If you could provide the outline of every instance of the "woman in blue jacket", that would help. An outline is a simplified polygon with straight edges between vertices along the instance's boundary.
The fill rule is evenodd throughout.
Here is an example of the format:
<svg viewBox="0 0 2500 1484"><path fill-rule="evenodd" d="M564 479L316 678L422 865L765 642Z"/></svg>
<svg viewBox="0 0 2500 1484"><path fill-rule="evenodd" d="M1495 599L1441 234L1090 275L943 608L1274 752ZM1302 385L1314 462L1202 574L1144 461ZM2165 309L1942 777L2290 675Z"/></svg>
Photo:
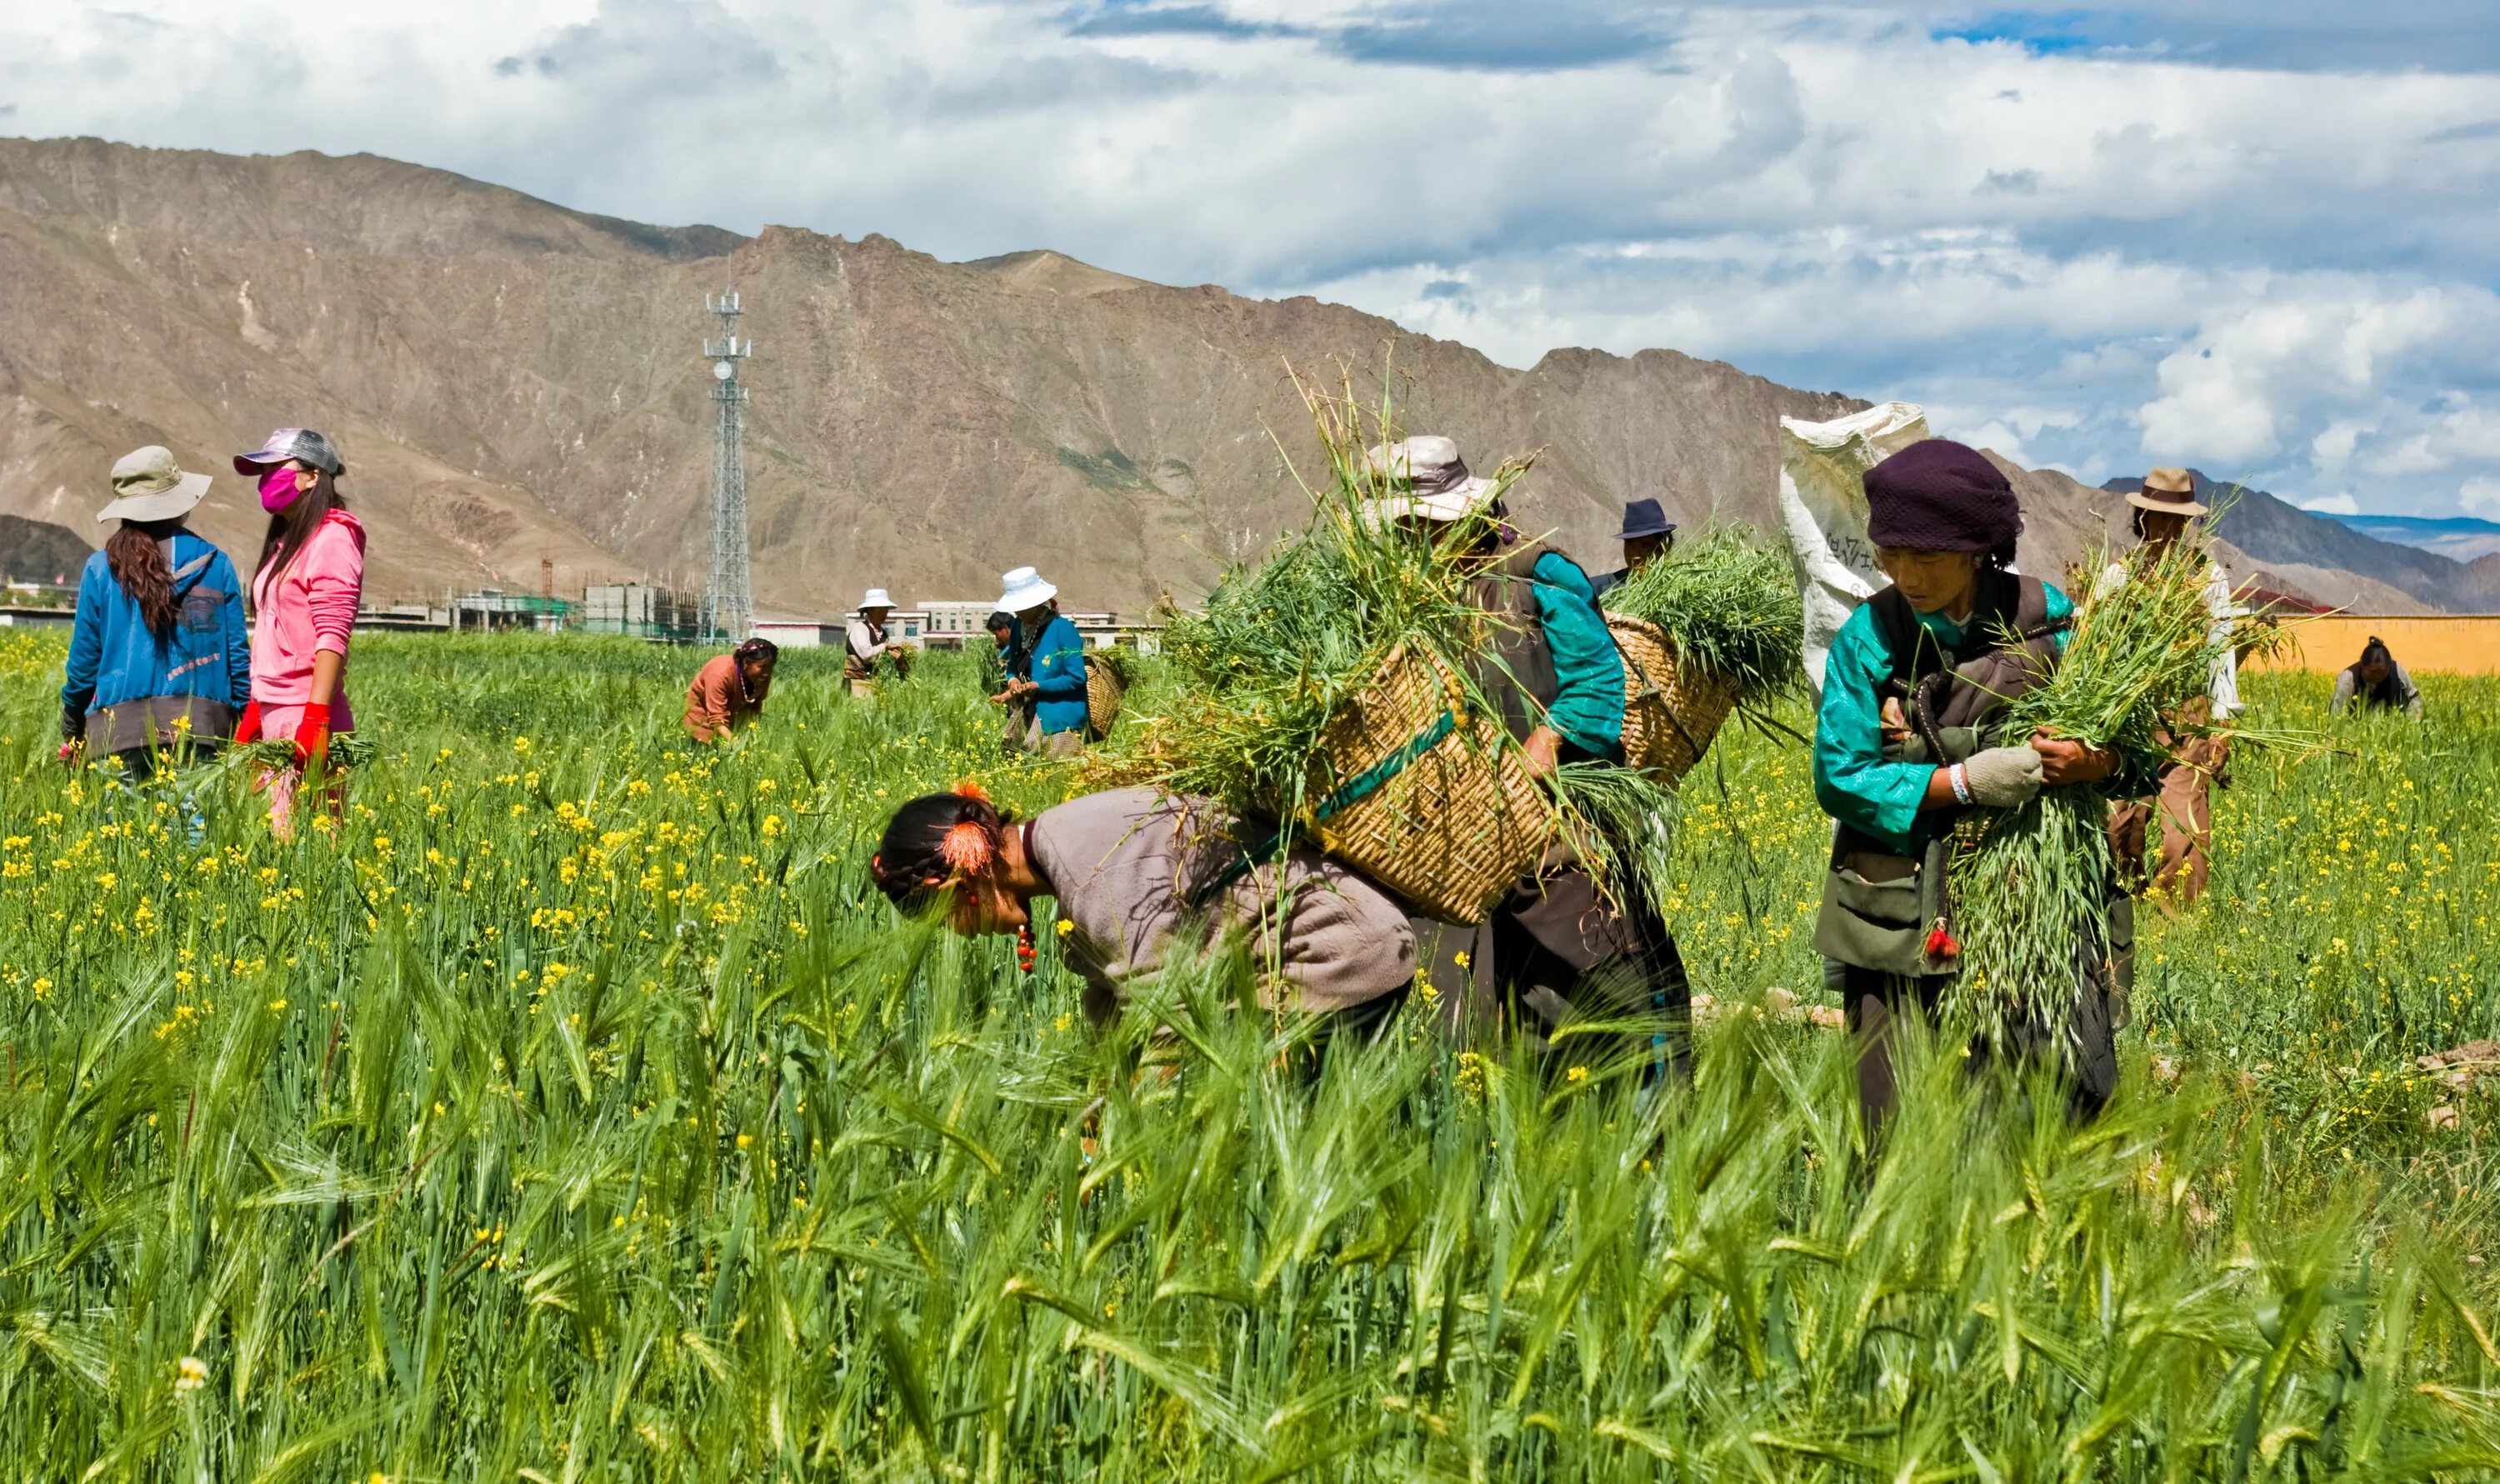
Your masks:
<svg viewBox="0 0 2500 1484"><path fill-rule="evenodd" d="M1045 757L1062 758L1076 755L1082 748L1088 724L1086 657L1083 643L1072 622L1056 610L1057 587L1041 579L1034 567L1022 567L1006 574L1000 609L1015 614L1022 633L1032 637L1027 655L1026 677L1009 683L1008 694L1028 700L1035 711L1027 748Z"/></svg>
<svg viewBox="0 0 2500 1484"><path fill-rule="evenodd" d="M115 498L97 517L121 524L83 567L62 702L63 758L73 760L80 750L114 756L133 779L152 775L160 747L178 762L198 751L213 750L232 734L237 714L249 699L249 646L240 583L228 556L184 525L210 486L211 477L181 472L167 448L149 445L123 457L112 471Z"/></svg>

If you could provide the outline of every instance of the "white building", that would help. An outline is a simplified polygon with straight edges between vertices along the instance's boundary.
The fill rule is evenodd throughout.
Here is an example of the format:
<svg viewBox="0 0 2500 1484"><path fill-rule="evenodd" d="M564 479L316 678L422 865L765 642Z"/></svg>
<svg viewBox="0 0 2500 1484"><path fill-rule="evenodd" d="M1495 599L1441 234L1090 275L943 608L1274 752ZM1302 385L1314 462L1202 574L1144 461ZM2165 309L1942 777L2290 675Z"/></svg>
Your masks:
<svg viewBox="0 0 2500 1484"><path fill-rule="evenodd" d="M960 647L972 638L985 634L984 621L995 609L995 602L968 600L931 600L922 602L916 610L923 642L942 647Z"/></svg>
<svg viewBox="0 0 2500 1484"><path fill-rule="evenodd" d="M843 631L840 625L831 625L812 620L759 620L750 623L751 637L769 640L781 648L809 648L843 643Z"/></svg>

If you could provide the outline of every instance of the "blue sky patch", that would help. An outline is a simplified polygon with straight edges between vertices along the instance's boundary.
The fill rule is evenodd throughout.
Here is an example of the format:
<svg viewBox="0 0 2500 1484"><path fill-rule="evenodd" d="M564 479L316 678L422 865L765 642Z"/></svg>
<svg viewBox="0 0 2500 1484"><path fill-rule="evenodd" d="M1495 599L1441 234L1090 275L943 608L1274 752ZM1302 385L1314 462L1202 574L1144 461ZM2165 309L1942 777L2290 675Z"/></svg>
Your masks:
<svg viewBox="0 0 2500 1484"><path fill-rule="evenodd" d="M2013 41L2037 54L2087 50L2113 45L2128 45L2140 28L2131 13L2083 10L2041 12L2012 10L1989 13L1958 25L1934 28L1929 34L1936 39L1976 43Z"/></svg>

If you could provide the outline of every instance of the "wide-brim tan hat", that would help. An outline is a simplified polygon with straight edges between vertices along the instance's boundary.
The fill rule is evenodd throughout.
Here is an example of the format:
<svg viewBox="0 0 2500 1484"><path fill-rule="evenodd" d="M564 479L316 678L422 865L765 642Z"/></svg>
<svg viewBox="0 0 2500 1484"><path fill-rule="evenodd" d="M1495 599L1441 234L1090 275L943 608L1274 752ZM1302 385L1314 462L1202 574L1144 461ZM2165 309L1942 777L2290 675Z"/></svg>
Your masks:
<svg viewBox="0 0 2500 1484"><path fill-rule="evenodd" d="M1376 525L1406 518L1418 518L1438 523L1456 522L1482 511L1498 490L1494 480L1471 476L1453 440L1437 436L1423 436L1372 447L1366 454L1367 470L1374 478L1392 486L1396 492L1365 503L1362 513L1365 523Z"/></svg>
<svg viewBox="0 0 2500 1484"><path fill-rule="evenodd" d="M212 484L212 476L181 471L168 448L150 445L127 454L113 467L111 480L116 497L97 514L98 523L118 520L148 522L175 519L188 514L202 501Z"/></svg>
<svg viewBox="0 0 2500 1484"><path fill-rule="evenodd" d="M2129 493L2124 497L2129 505L2151 512L2182 515L2191 518L2210 514L2210 509L2194 499L2193 477L2184 468L2163 467L2150 470L2139 491Z"/></svg>

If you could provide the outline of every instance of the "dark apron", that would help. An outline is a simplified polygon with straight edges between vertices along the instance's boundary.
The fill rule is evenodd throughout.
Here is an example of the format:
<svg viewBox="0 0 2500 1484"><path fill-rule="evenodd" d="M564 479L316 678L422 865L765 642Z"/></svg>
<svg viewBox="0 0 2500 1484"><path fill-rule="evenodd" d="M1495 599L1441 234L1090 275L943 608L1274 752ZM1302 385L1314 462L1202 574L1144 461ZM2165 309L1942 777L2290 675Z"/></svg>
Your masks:
<svg viewBox="0 0 2500 1484"><path fill-rule="evenodd" d="M2056 663L2056 625L2047 618L2045 587L2037 580L1988 568L1980 574L1978 602L1957 644L1947 646L1923 625L1897 588L1888 587L1869 600L1893 658L1893 668L1877 700L1897 699L1912 723L1911 736L1885 745L1887 759L1945 766L1997 743L1996 726L2008 703L2045 680ZM1957 809L1941 818L1934 837L1915 858L1846 825L1836 827L1815 937L1816 951L1848 966L1911 976L1951 973L1952 962L1927 953L1929 935L1952 917L1944 857Z"/></svg>

